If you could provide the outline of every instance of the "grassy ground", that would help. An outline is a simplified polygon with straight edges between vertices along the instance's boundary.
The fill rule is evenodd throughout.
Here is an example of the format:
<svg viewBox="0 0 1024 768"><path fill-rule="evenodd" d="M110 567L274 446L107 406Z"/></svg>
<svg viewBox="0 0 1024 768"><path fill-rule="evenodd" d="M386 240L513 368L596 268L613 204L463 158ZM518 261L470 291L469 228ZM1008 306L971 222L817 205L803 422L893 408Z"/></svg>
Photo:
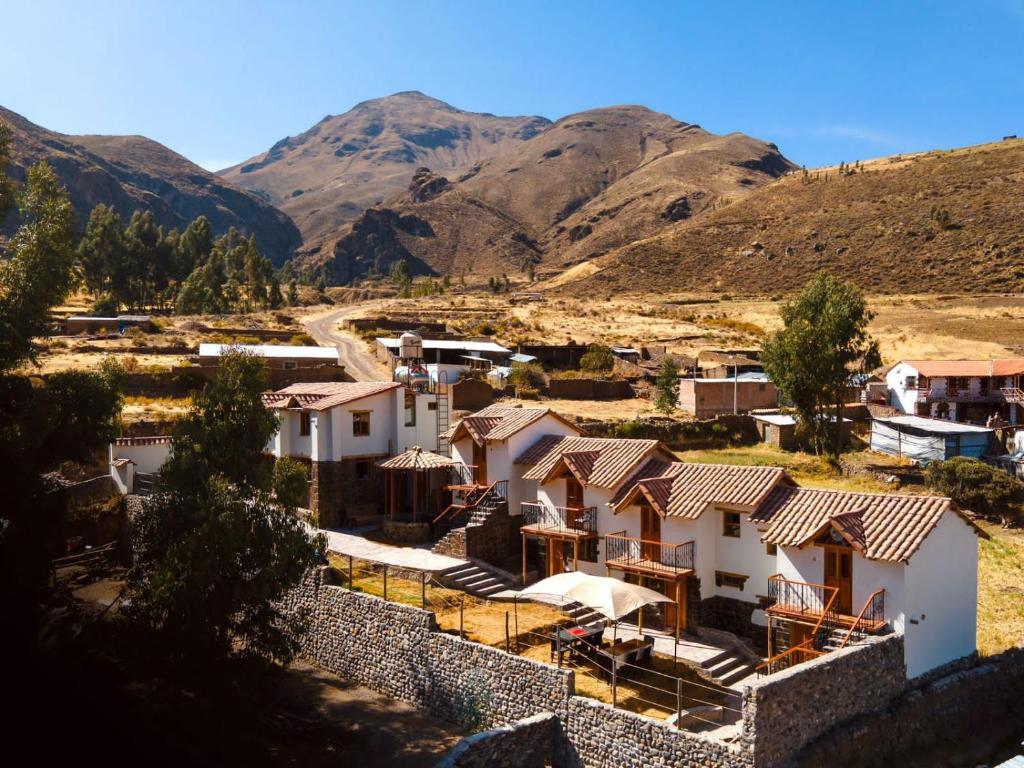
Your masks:
<svg viewBox="0 0 1024 768"><path fill-rule="evenodd" d="M980 541L979 583L978 592L978 640L979 652L984 655L995 654L1012 646L1024 643L1024 531L1017 529L1002 529L995 524L981 523L992 539Z"/></svg>

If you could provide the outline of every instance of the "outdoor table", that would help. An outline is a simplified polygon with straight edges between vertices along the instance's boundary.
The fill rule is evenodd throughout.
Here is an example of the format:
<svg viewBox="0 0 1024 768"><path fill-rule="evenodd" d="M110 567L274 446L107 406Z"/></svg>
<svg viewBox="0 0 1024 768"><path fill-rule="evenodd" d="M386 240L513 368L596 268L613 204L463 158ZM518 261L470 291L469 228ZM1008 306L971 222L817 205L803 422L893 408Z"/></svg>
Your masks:
<svg viewBox="0 0 1024 768"><path fill-rule="evenodd" d="M591 627L576 627L558 630L556 644L558 649L559 665L562 661L562 655L566 652L572 654L580 644L594 646L599 643L605 629L601 624Z"/></svg>
<svg viewBox="0 0 1024 768"><path fill-rule="evenodd" d="M616 671L621 668L632 660L635 660L640 650L647 646L653 646L653 642L648 642L638 639L633 639L617 644L606 650L603 649L598 652L607 657ZM604 673L610 675L610 670Z"/></svg>

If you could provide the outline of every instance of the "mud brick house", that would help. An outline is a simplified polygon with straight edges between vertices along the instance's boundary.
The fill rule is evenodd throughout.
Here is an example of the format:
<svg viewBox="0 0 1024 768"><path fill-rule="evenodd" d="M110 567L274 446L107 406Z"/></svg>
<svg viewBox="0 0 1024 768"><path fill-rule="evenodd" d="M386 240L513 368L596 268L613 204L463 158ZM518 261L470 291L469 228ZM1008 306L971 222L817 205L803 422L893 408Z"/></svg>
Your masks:
<svg viewBox="0 0 1024 768"><path fill-rule="evenodd" d="M778 406L779 394L773 383L762 373L741 373L738 377L728 378L681 377L679 382L678 407L697 418L708 418L723 414L746 413L752 410L774 408Z"/></svg>

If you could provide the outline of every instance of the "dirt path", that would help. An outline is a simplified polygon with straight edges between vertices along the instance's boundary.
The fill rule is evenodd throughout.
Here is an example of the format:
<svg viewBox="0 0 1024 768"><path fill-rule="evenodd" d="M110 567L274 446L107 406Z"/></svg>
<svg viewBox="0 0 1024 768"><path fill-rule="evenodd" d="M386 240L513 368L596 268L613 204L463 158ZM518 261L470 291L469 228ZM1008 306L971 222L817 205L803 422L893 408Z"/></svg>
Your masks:
<svg viewBox="0 0 1024 768"><path fill-rule="evenodd" d="M362 340L353 335L339 329L338 325L339 321L363 308L360 304L342 309L313 314L301 319L311 336L320 344L326 346L333 346L338 349L340 362L344 365L348 374L356 381L376 381L387 380L391 378L390 372L365 350Z"/></svg>

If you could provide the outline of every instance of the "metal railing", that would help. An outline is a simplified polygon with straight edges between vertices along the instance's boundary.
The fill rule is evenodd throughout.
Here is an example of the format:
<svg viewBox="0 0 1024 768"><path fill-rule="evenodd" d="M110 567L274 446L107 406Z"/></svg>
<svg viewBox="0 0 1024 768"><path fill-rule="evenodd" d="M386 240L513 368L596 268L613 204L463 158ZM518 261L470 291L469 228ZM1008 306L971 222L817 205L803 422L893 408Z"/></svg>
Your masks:
<svg viewBox="0 0 1024 768"><path fill-rule="evenodd" d="M873 593L866 601L855 621L844 637L838 649L842 649L847 646L857 631L872 630L885 622L884 605L885 588L882 588Z"/></svg>
<svg viewBox="0 0 1024 768"><path fill-rule="evenodd" d="M837 625L839 615L837 607L839 588L822 585L788 580L779 575L769 576L768 613L802 620L808 623L815 622L810 636L813 648L820 649Z"/></svg>
<svg viewBox="0 0 1024 768"><path fill-rule="evenodd" d="M998 401L1005 398L1004 393L998 389L971 391L956 390L934 391L929 388L918 388L918 399L927 400L962 402L979 402Z"/></svg>
<svg viewBox="0 0 1024 768"><path fill-rule="evenodd" d="M1009 403L1024 404L1024 389L1013 387L1000 388L1000 392L1004 400Z"/></svg>
<svg viewBox="0 0 1024 768"><path fill-rule="evenodd" d="M592 506L579 508L561 507L552 507L541 502L523 502L521 506L523 521L523 526L545 531L584 534L597 534L597 508Z"/></svg>
<svg viewBox="0 0 1024 768"><path fill-rule="evenodd" d="M815 649L811 637L801 643L786 650L764 661L756 667L756 671L759 676L770 675L825 654L825 652Z"/></svg>
<svg viewBox="0 0 1024 768"><path fill-rule="evenodd" d="M489 502L502 501L507 501L508 479L495 482L488 486L476 486L467 493L463 503L452 503L432 521L436 525L447 519L450 524L460 517Z"/></svg>
<svg viewBox="0 0 1024 768"><path fill-rule="evenodd" d="M475 470L478 468L474 465L469 465L462 463L458 463L450 466L449 485L457 485L462 486L475 485Z"/></svg>
<svg viewBox="0 0 1024 768"><path fill-rule="evenodd" d="M620 566L633 566L639 568L677 573L686 570L693 570L695 566L695 541L676 544L653 541L627 536L624 532L610 534L606 535L606 564L611 567Z"/></svg>

